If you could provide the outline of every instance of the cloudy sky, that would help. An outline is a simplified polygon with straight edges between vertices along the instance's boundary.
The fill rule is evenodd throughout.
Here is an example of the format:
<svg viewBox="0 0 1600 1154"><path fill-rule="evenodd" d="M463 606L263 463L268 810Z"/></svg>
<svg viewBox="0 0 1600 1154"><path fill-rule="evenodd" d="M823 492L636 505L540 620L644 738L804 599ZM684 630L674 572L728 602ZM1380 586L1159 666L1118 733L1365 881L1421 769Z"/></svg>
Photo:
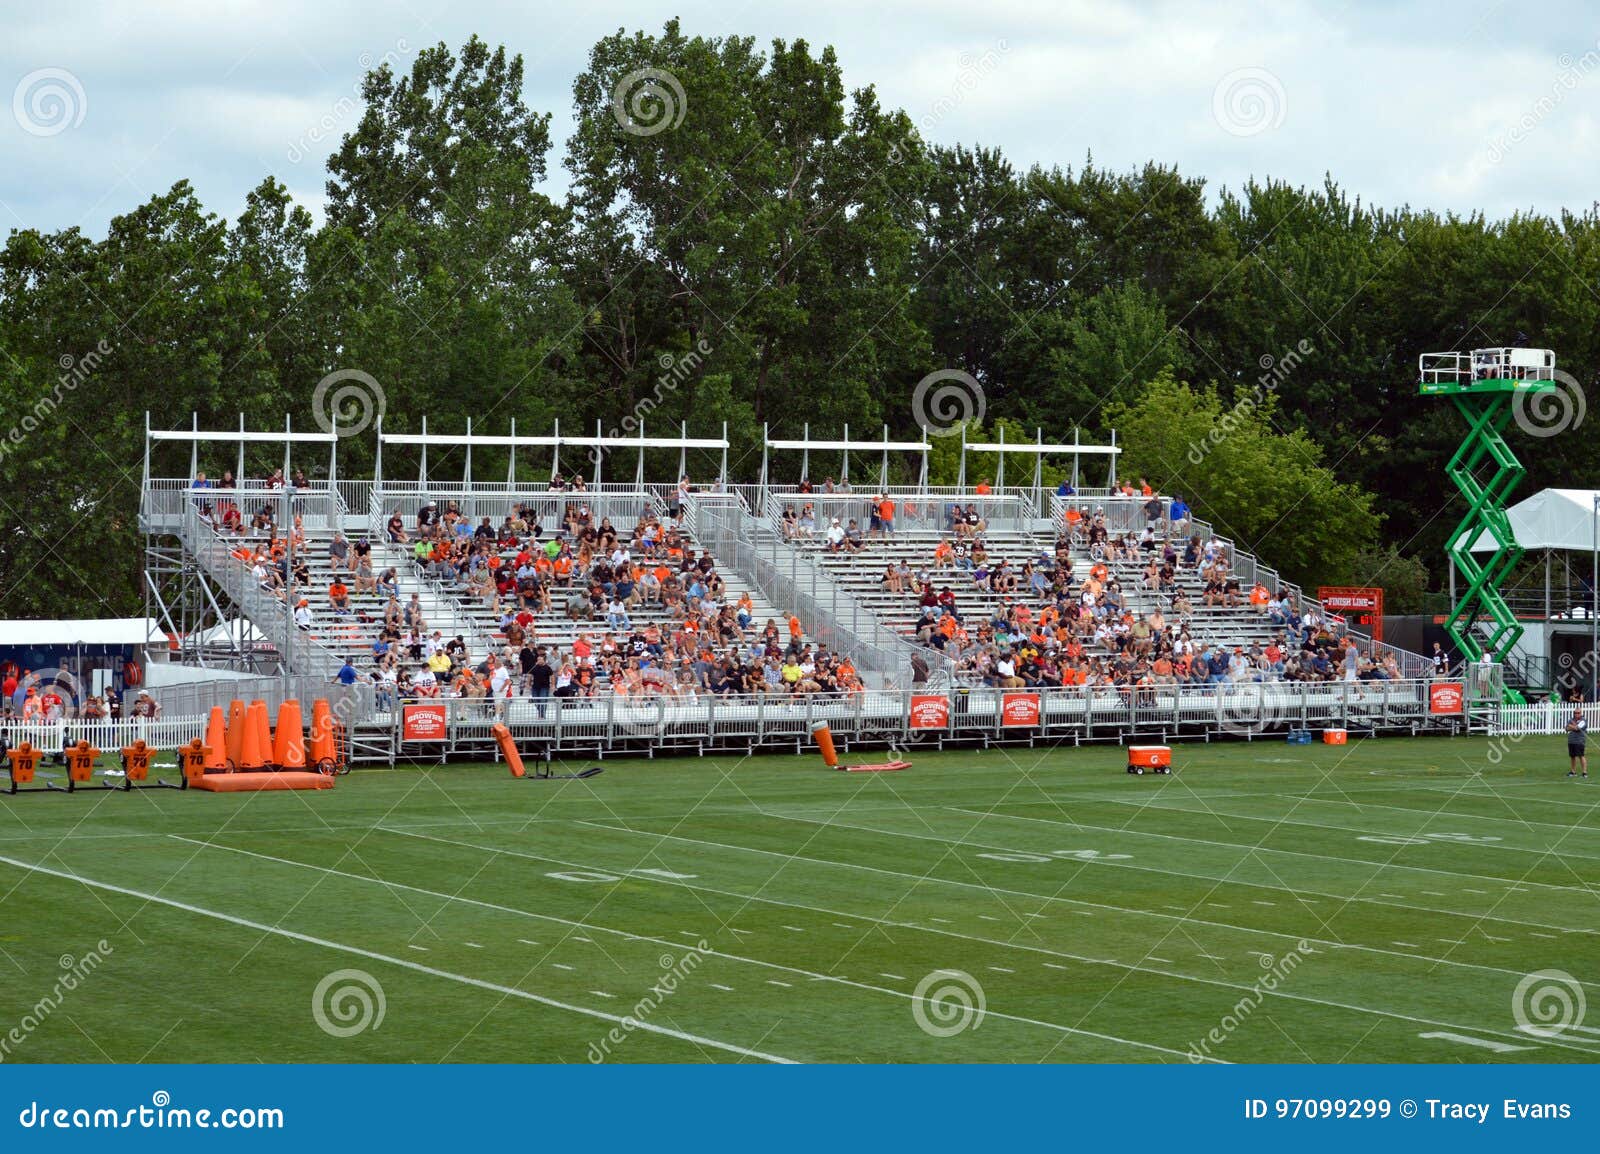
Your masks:
<svg viewBox="0 0 1600 1154"><path fill-rule="evenodd" d="M247 190L271 172L313 211L320 210L325 159L355 116L349 109L364 65L387 57L405 67L419 46L442 40L456 48L473 32L524 55L529 106L553 112L552 193L561 192L560 150L570 126L570 88L594 41L618 28L654 30L677 14L690 34L796 38L836 46L850 86L874 84L884 104L906 108L932 141L997 144L1018 165L1098 163L1124 169L1154 157L1206 178L1214 191L1257 175L1318 184L1326 171L1367 202L1499 215L1589 208L1600 192L1600 8L1580 2L1340 3L1119 3L1114 0L756 0L554 3L543 0L320 0L55 0L49 4L8 5L0 47L0 173L0 227L81 228L100 236L110 218L187 177L213 212L235 215Z"/></svg>

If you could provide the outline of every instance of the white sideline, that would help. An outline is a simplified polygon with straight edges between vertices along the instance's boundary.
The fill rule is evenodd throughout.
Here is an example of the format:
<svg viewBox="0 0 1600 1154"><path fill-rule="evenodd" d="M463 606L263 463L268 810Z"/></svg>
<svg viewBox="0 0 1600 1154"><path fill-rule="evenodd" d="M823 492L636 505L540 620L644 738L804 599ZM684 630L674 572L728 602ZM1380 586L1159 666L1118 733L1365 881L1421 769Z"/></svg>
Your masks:
<svg viewBox="0 0 1600 1154"><path fill-rule="evenodd" d="M1123 963L1112 959L1098 958L1012 941L1003 941L888 919L850 914L860 920L874 922L880 925L921 931L978 943L1021 950L1050 957L1063 958L1081 963L1112 966L1122 969L1235 990L1250 991L1253 986L1229 981L1149 968L1138 964ZM1504 1031L1421 1018L1395 1012L1289 993L1280 988L1274 994L1288 999L1426 1025L1475 1030L1482 1033L1496 1033L1506 1037L1522 1037ZM577 863L519 851L381 827L375 827L382 832L471 849L486 853L516 857L579 868L599 868L590 863ZM871 867L794 856L771 851L732 846L689 838L618 829L614 827L597 826L615 832L635 833L645 836L666 837L703 845L781 857L791 861L802 861L867 870L920 881L938 881L942 880ZM816 913L837 915L840 911L783 901L778 899L742 894L713 887L657 877L649 877L643 880L740 899L746 902L757 902L803 909ZM1469 963L1430 958L1372 947L1360 946L1354 949L1418 961L1434 961L1466 968L1490 970L1523 976L1522 971L1505 971ZM1594 1053L1588 1048L1568 1045L1547 1039L1552 1045L1585 1053ZM1271 931L1241 930L1268 936L1297 938L1298 936ZM985 890L989 888L974 883L947 882L954 885ZM1322 945L1342 945L1299 935L1298 937ZM1206 925L1218 925L1193 919L1174 919ZM1066 968L1044 961L1043 966L1059 969ZM1054 898L1049 900L1075 902L1079 899ZM1246 951L1263 956L1272 956L1261 951ZM1128 909L1119 912L1136 913L1148 912ZM1119 907L1106 906L1101 908L1119 911ZM1226 929L1242 929L1239 927L1219 926ZM1167 915L1152 914L1157 917L1171 917ZM1042 895L1021 895L1037 897Z"/></svg>
<svg viewBox="0 0 1600 1154"><path fill-rule="evenodd" d="M170 898L7 857L0 855L0 863L153 903L264 933L381 962L430 976L533 1002L556 1009L713 1048L742 1056L780 1064L795 1064L794 1060L658 1025L641 1019L626 1017L560 1001L527 991L443 970L423 964L197 906Z"/></svg>
<svg viewBox="0 0 1600 1154"><path fill-rule="evenodd" d="M681 948L679 943L646 935L635 935L630 931L618 930L588 922L577 922L555 916L446 893L284 858L214 842L202 842L177 835L169 835L172 839L207 848L224 851L294 867L313 870L324 874L410 892L453 902L458 902L517 916L528 917L573 927L579 927L672 948ZM811 980L827 982L913 1001L932 1003L932 999L915 994L851 980L834 975L823 974L801 968L716 950L713 954L719 958L806 977ZM985 1016L1004 1019L1057 1031L1154 1051L1177 1057L1189 1057L1188 1053L1154 1044L1007 1013L988 1007ZM572 1006L585 1013L621 1023L622 1018ZM637 874L637 879L673 884L670 880ZM380 826L372 828L382 832L396 832ZM774 1061L793 1061L752 1054ZM1206 1059L1216 1064L1227 1064L1218 1059ZM0 862L10 861L0 856ZM724 1049L735 1048L719 1044ZM398 962L404 966L412 963Z"/></svg>

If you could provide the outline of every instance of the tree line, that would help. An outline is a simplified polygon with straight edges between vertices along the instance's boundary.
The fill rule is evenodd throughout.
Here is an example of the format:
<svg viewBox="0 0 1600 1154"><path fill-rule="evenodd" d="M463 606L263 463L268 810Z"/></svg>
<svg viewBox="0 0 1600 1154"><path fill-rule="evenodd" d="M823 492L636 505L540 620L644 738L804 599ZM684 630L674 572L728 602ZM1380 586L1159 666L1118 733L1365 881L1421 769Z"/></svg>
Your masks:
<svg viewBox="0 0 1600 1154"><path fill-rule="evenodd" d="M905 110L884 108L872 87L846 90L836 52L797 41L687 35L674 20L658 34L619 31L595 44L573 87L574 131L557 159L547 111L525 105L521 56L478 39L419 50L407 71L380 64L362 79L363 114L329 159L322 224L267 174L231 222L206 209L186 180L111 220L105 235L14 229L0 256L0 608L7 616L84 616L137 612L142 604L137 508L143 421L231 428L241 410L256 428L319 420L314 386L331 372L358 368L378 382L389 430L483 431L616 428L628 416L705 435L728 423L736 474L755 478L763 428L920 436L912 393L931 371L958 369L982 392L968 436L1103 440L1117 428L1124 473L1141 474L1298 581L1386 584L1392 608L1415 608L1444 581L1443 541L1464 511L1442 470L1463 429L1450 404L1417 395L1419 352L1524 343L1556 349L1559 364L1586 388L1600 363L1600 220L1594 209L1496 219L1366 205L1329 179L1310 189L1266 180L1208 193L1204 179L1158 161L1120 173L1087 161L1017 169L996 147L929 144ZM1525 487L1596 484L1600 470L1582 424L1547 439L1513 428L1513 445L1530 468ZM361 477L371 466L371 435L341 445L341 474ZM948 441L933 454L934 481L955 480ZM553 197L548 165L564 165L569 189ZM447 443L429 455L444 476L455 460ZM793 476L799 462L775 457L775 476ZM893 462L900 480L916 478L910 459Z"/></svg>

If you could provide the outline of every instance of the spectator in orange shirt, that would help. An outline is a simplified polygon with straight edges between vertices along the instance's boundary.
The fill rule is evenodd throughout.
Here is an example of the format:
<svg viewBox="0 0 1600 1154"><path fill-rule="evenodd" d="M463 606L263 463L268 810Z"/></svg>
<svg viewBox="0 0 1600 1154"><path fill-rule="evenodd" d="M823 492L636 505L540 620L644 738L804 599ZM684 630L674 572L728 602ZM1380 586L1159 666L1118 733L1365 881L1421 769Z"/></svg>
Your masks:
<svg viewBox="0 0 1600 1154"><path fill-rule="evenodd" d="M982 478L974 490L977 495L989 495L992 491L988 478Z"/></svg>
<svg viewBox="0 0 1600 1154"><path fill-rule="evenodd" d="M351 611L349 600L349 591L342 581L336 578L329 586L328 595L333 612L337 615L348 615Z"/></svg>

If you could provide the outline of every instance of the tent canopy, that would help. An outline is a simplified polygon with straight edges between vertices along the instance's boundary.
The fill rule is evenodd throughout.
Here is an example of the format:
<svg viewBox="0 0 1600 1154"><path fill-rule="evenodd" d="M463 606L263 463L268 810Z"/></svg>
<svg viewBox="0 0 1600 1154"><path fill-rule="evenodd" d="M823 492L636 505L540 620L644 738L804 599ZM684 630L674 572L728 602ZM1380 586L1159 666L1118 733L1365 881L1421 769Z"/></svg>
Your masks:
<svg viewBox="0 0 1600 1154"><path fill-rule="evenodd" d="M1595 500L1600 491L1584 489L1546 488L1510 507L1507 514L1515 539L1524 549L1570 551L1588 553L1595 548ZM1484 532L1472 547L1472 552L1490 552L1495 548L1492 538Z"/></svg>
<svg viewBox="0 0 1600 1154"><path fill-rule="evenodd" d="M77 645L119 647L143 646L151 635L151 622L146 617L115 619L0 620L0 648L65 648Z"/></svg>

